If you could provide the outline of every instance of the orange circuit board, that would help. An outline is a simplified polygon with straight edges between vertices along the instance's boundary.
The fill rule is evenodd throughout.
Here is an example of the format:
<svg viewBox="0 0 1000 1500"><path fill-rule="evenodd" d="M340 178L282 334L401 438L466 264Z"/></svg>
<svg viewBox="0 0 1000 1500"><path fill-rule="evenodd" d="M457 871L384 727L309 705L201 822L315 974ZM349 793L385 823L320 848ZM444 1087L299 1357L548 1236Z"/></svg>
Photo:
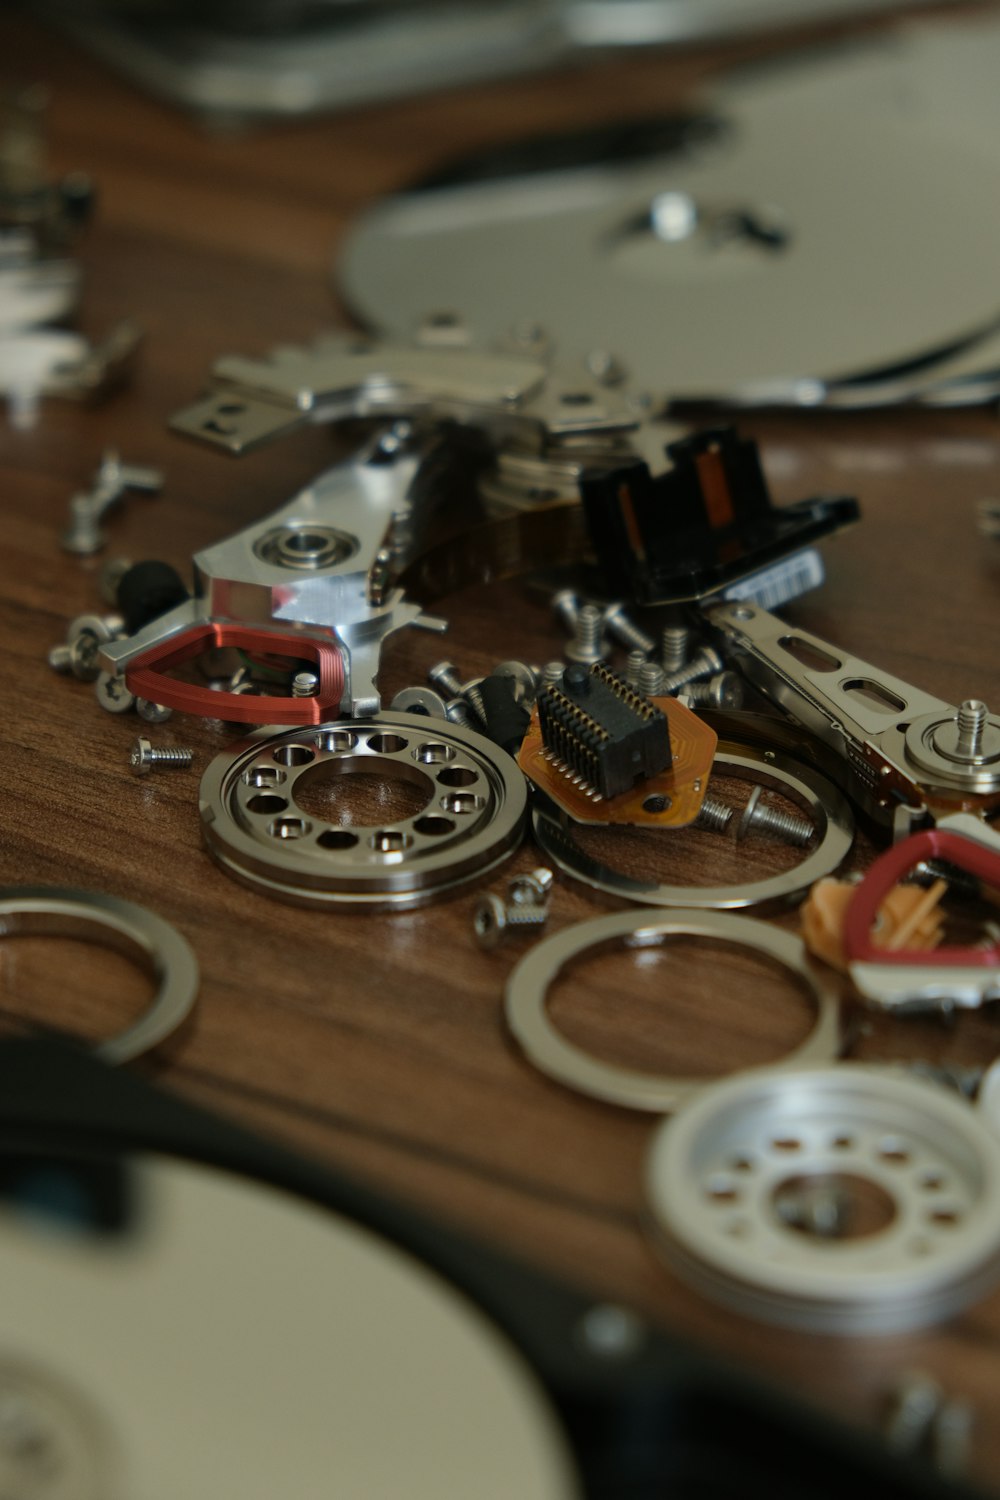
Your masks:
<svg viewBox="0 0 1000 1500"><path fill-rule="evenodd" d="M670 768L640 783L627 792L612 798L603 798L580 777L544 747L537 708L533 711L531 721L517 757L519 766L532 783L550 796L575 822L680 827L695 821L706 794L717 742L716 733L692 711L672 697L656 697L649 700L662 711L668 722L672 761Z"/></svg>

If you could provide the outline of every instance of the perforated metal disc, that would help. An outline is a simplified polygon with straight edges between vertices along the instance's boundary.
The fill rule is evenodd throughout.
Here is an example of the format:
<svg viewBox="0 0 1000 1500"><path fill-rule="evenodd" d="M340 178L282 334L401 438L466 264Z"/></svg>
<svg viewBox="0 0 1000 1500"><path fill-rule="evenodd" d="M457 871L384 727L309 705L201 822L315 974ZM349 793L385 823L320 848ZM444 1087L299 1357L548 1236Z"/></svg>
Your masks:
<svg viewBox="0 0 1000 1500"><path fill-rule="evenodd" d="M802 1329L843 1334L889 1333L918 1328L947 1318L991 1289L1000 1277L1000 1166L994 1138L971 1107L932 1083L919 1082L876 1068L842 1066L798 1073L758 1070L712 1087L656 1133L648 1160L646 1185L660 1247L673 1269L705 1295L749 1316ZM787 1223L778 1210L779 1197L794 1186L837 1185L885 1205L884 1220L866 1233L824 1239Z"/></svg>

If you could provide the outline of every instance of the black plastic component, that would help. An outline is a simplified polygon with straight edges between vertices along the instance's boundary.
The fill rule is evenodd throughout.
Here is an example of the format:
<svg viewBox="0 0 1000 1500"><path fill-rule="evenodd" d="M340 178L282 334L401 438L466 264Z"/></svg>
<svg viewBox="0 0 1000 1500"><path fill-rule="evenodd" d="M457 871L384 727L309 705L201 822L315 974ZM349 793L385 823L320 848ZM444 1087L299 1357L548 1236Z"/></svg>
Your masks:
<svg viewBox="0 0 1000 1500"><path fill-rule="evenodd" d="M547 685L539 696L538 707L543 746L602 798L614 798L671 766L671 753L668 724L664 714L649 699L638 694L600 662L591 667L571 666L564 672L562 686Z"/></svg>
<svg viewBox="0 0 1000 1500"><path fill-rule="evenodd" d="M486 732L490 739L510 753L516 755L530 722L530 715L524 707L516 702L510 679L504 676L493 674L482 680L479 689L486 717Z"/></svg>
<svg viewBox="0 0 1000 1500"><path fill-rule="evenodd" d="M119 608L123 615L128 634L134 634L145 625L188 599L189 592L176 570L168 564L160 561L144 561L134 565L123 574L118 584L117 597Z"/></svg>
<svg viewBox="0 0 1000 1500"><path fill-rule="evenodd" d="M851 497L819 497L780 507L773 506L762 469L757 445L730 428L704 430L667 447L672 467L656 478L641 459L611 470L587 470L581 478L581 495L590 536L610 594L646 605L699 599L802 549L860 518L859 504Z"/></svg>

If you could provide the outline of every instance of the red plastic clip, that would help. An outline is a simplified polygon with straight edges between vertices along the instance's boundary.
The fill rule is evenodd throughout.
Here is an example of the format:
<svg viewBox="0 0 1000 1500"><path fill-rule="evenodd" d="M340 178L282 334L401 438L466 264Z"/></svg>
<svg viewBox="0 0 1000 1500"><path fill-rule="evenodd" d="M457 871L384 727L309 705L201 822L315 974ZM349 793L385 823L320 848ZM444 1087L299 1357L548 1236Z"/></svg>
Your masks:
<svg viewBox="0 0 1000 1500"><path fill-rule="evenodd" d="M205 622L188 628L137 657L125 671L126 685L136 696L194 715L256 724L299 725L319 723L339 715L345 680L342 656L335 644L295 633L283 634L234 623ZM212 650L226 647L273 654L284 646L288 657L315 661L319 681L315 694L304 699L281 696L256 696L220 691L167 676L167 672Z"/></svg>
<svg viewBox="0 0 1000 1500"><path fill-rule="evenodd" d="M845 917L843 943L847 961L903 966L914 965L925 967L991 967L1000 964L1000 946L982 947L947 947L930 950L889 950L875 946L872 940L872 930L879 907L896 884L923 859L932 857L946 860L992 886L1000 887L1000 855L972 839L943 829L930 829L911 836L879 857L870 868L855 893Z"/></svg>

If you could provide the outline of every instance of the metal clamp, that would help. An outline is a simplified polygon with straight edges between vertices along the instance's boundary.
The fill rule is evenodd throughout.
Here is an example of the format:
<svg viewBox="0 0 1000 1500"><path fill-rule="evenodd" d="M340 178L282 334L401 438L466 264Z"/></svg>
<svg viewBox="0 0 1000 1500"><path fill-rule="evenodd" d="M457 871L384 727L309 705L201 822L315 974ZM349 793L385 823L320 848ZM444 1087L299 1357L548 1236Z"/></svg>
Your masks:
<svg viewBox="0 0 1000 1500"><path fill-rule="evenodd" d="M0 936L35 935L56 936L100 943L119 951L149 975L159 987L146 1013L119 1035L94 1047L95 1055L112 1065L127 1062L158 1045L187 1018L197 994L199 977L198 964L190 945L173 926L143 907L101 893L51 887L14 887L0 890Z"/></svg>
<svg viewBox="0 0 1000 1500"><path fill-rule="evenodd" d="M809 964L803 943L792 935L748 918L689 910L664 914L657 910L639 910L593 919L549 938L533 947L514 969L506 985L505 1010L508 1026L531 1062L544 1073L587 1095L631 1108L670 1113L702 1091L711 1080L655 1076L600 1061L563 1037L552 1024L546 1009L546 992L561 970L584 953L619 941L632 949L658 947L674 936L694 936L747 948L788 969L804 989L816 1010L816 1021L808 1038L781 1062L782 1069L830 1062L838 1056L841 1042L838 1003Z"/></svg>

